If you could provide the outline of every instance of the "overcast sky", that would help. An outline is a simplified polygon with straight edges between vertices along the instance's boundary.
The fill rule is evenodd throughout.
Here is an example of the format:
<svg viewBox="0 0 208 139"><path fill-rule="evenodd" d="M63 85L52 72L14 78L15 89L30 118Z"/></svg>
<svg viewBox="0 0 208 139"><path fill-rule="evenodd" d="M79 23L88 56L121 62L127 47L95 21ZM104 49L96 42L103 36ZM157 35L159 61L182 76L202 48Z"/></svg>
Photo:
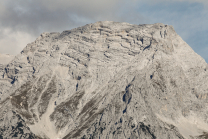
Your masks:
<svg viewBox="0 0 208 139"><path fill-rule="evenodd" d="M18 54L27 44L33 41L43 32L59 32L99 21L111 21L126 22L134 24L143 24L162 23L170 25L173 25L177 33L200 55L208 62L208 0L0 0L0 53L6 53L14 55Z"/></svg>

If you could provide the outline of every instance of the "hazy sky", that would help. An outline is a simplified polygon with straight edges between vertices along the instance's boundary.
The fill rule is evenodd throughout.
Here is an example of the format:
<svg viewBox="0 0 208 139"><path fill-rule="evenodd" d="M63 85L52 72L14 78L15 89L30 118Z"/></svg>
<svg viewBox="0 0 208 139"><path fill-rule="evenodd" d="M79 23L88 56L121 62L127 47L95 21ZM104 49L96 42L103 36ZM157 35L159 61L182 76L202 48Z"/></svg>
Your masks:
<svg viewBox="0 0 208 139"><path fill-rule="evenodd" d="M111 21L126 22L134 24L143 24L162 23L170 25L173 25L177 33L200 55L208 62L208 0L0 0L0 53L7 53L15 55L19 53L27 44L33 41L43 32L61 32L64 30L68 30L76 27L95 22L108 20Z"/></svg>

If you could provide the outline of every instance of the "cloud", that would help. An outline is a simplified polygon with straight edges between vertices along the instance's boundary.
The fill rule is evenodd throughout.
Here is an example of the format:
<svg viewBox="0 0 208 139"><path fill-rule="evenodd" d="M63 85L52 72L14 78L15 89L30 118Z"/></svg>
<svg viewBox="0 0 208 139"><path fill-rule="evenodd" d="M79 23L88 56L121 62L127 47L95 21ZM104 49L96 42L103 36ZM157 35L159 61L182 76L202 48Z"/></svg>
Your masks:
<svg viewBox="0 0 208 139"><path fill-rule="evenodd" d="M146 0L145 3L149 2L147 3L151 4L155 4L165 2L172 3L177 2L181 2L196 3L200 3L206 6L208 6L208 1L206 0ZM139 2L143 2L145 1L139 0L134 0L132 1Z"/></svg>
<svg viewBox="0 0 208 139"><path fill-rule="evenodd" d="M32 36L30 36L32 35L25 32L22 32L18 31L14 32L13 30L9 28L4 28L6 29L1 30L0 35L0 51L1 49L0 53L11 54L11 55L15 55L21 51L19 48L22 48L22 46L26 46L26 44L35 40L34 38L36 37Z"/></svg>
<svg viewBox="0 0 208 139"><path fill-rule="evenodd" d="M99 0L75 0L77 1L69 0L36 0L34 1L30 0L24 1L26 0L17 0L15 1L11 0L3 1L5 0L0 0L1 7L0 8L0 24L2 28L9 27L15 30L19 30L23 31L37 35L44 31L61 31L67 29L69 29L86 24L87 23L102 20L124 21L134 23L144 23L149 20L139 12L136 11L135 5L147 3L153 5L159 3L163 4L163 2L188 1L186 0L156 0L158 1L152 0L143 1L141 0L107 0L103 1ZM206 1L200 0L202 2L206 3ZM196 0L190 0L194 2L198 0Z"/></svg>
<svg viewBox="0 0 208 139"><path fill-rule="evenodd" d="M16 30L20 30L25 31L36 34L41 32L43 29L51 31L51 30L58 31L65 29L70 28L81 25L86 24L86 21L109 20L118 20L115 15L118 10L121 1L115 0L114 1L110 0L101 1L95 0L78 0L74 1L70 0L69 1L63 0L37 0L33 1L29 0L25 1L26 0L18 0L14 1L12 0L8 0L3 4L6 9L0 17L1 21L1 25L4 27L10 27Z"/></svg>
<svg viewBox="0 0 208 139"><path fill-rule="evenodd" d="M19 30L23 31L37 35L45 31L63 31L61 30L69 29L86 24L87 23L102 20L124 21L134 23L144 23L148 21L147 17L143 16L141 10L140 12L136 11L137 7L134 5L140 5L147 4L154 5L159 3L163 5L164 2L172 3L177 2L188 1L188 3L195 2L208 3L204 0L156 0L158 1L152 0L143 1L141 0L107 0L103 1L99 0L58 0L60 1L54 0L26 0L28 1L22 0L10 0L4 1L6 0L0 0L0 26L3 28L11 28L14 30Z"/></svg>
<svg viewBox="0 0 208 139"><path fill-rule="evenodd" d="M208 6L208 1L206 0L175 0L173 1L186 2L199 3L206 4L204 5Z"/></svg>
<svg viewBox="0 0 208 139"><path fill-rule="evenodd" d="M64 10L74 11L80 14L91 15L91 14L95 14L95 11L97 11L96 15L97 14L114 10L114 8L115 10L117 5L118 7L120 2L122 3L123 0L107 0L103 1L99 0L78 0L74 1L70 0L69 1L63 0L58 0L60 1L54 0L38 0L38 4L39 3L45 7L49 10L52 11L56 11L61 9Z"/></svg>

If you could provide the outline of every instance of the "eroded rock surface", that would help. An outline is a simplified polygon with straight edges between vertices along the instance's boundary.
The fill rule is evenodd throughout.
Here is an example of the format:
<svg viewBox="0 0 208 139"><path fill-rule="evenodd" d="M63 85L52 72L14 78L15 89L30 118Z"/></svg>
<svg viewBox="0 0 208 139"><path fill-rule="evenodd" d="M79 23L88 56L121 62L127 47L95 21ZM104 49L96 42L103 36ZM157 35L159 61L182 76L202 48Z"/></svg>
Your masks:
<svg viewBox="0 0 208 139"><path fill-rule="evenodd" d="M206 138L208 133L208 84L208 64L198 55L177 35L172 26L162 24L144 25L133 25L126 23L121 23L106 21L104 22L99 22L59 33L44 33L33 42L27 45L20 54L16 56L13 60L0 69L2 74L0 77L0 107L1 111L0 118L0 137L10 138L15 137L20 138L29 138L70 139L74 138L87 139L91 138L102 139L138 139L179 139ZM11 122L11 116L14 117ZM21 130L19 125L21 122Z"/></svg>

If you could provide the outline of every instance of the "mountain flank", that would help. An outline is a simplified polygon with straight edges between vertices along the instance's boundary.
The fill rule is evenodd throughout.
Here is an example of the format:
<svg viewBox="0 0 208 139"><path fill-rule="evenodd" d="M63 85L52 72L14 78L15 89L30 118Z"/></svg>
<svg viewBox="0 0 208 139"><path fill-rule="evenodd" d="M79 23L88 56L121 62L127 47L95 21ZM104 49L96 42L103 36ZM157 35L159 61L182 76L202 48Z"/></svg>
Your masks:
<svg viewBox="0 0 208 139"><path fill-rule="evenodd" d="M177 34L172 26L161 24L163 23L135 25L110 21L104 21L90 24L60 33L55 32L49 33L43 33L33 42L27 45L22 51L9 62L4 63L0 68L0 138L35 139L136 139L208 139L208 65L203 58L196 54L186 42Z"/></svg>

